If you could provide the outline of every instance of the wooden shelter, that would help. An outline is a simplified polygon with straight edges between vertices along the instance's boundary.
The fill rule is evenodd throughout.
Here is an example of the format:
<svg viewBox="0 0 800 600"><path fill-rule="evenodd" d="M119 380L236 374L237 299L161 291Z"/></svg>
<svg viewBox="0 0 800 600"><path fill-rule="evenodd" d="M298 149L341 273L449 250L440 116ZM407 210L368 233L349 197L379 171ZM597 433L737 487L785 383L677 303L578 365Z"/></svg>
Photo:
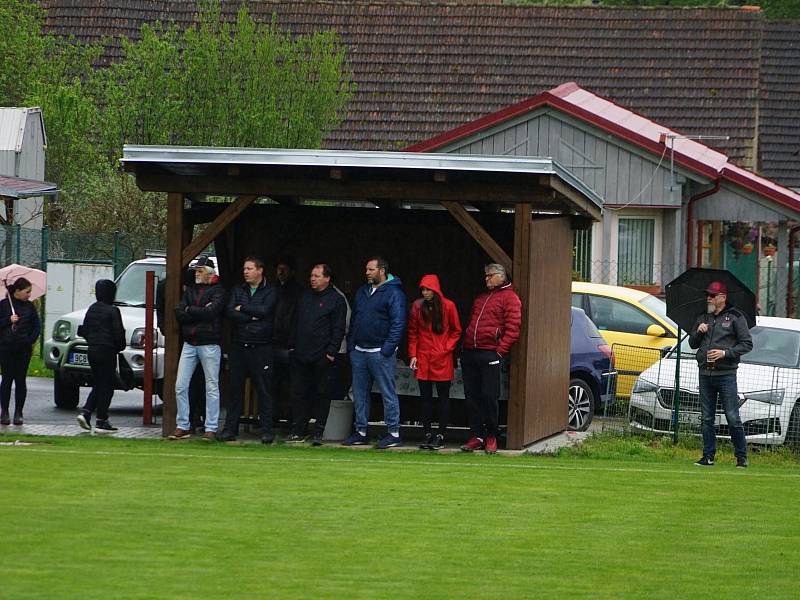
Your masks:
<svg viewBox="0 0 800 600"><path fill-rule="evenodd" d="M215 241L224 283L234 284L242 259L251 252L274 260L275 240L290 237L298 248L313 246L339 255L323 257L333 265L355 252L364 260L347 259L349 272L360 281L364 262L390 228L396 255L402 257L413 247L425 266L482 276L483 256L507 267L523 305L522 336L512 351L508 413L507 446L517 449L566 428L566 401L569 375L570 281L573 228L585 227L601 217L602 202L595 193L551 159L381 152L125 146L122 162L142 190L168 192L167 291L166 306L175 306L179 300L181 272L210 242ZM177 322L168 310L163 428L166 435L175 425L174 385L179 355ZM472 248L461 251L448 241L457 239L452 228L469 237ZM438 243L430 244L444 217L451 226ZM209 194L230 202L202 202ZM208 223L201 233L194 234L195 225Z"/></svg>

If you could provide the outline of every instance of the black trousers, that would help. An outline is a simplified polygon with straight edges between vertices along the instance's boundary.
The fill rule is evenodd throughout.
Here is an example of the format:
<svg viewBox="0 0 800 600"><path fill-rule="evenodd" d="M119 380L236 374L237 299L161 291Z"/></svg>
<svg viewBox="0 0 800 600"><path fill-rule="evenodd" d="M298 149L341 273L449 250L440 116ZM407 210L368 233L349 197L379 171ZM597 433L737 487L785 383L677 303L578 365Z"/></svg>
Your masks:
<svg viewBox="0 0 800 600"><path fill-rule="evenodd" d="M273 347L269 344L244 344L234 343L230 350L230 376L231 400L225 422L224 433L238 435L239 422L243 411L245 380L249 377L256 391L259 401L259 419L263 433L273 432L273 424L274 398L272 388L273 354Z"/></svg>
<svg viewBox="0 0 800 600"><path fill-rule="evenodd" d="M494 350L465 350L462 354L461 361L465 395L470 421L470 427L473 435L482 438L489 436L493 437L497 435L499 415L499 396L501 391L502 369L502 360Z"/></svg>
<svg viewBox="0 0 800 600"><path fill-rule="evenodd" d="M273 396L274 407L273 416L276 423L282 419L291 420L290 397L291 385L289 352L286 348L274 349L274 354L271 385Z"/></svg>
<svg viewBox="0 0 800 600"><path fill-rule="evenodd" d="M293 358L291 362L291 401L293 420L293 434L303 436L312 415L315 419L315 434L320 435L324 431L330 406L330 374L334 364L324 356L321 360L309 363L304 362Z"/></svg>
<svg viewBox="0 0 800 600"><path fill-rule="evenodd" d="M90 347L87 352L93 380L93 387L82 409L90 414L96 412L97 420L107 420L109 407L115 390L117 361L117 355L111 348L94 348Z"/></svg>
<svg viewBox="0 0 800 600"><path fill-rule="evenodd" d="M438 381L418 380L420 392L420 398L422 406L422 418L425 433L431 433L433 410L433 387L436 386L439 408L438 421L440 434L444 435L446 431L449 421L450 402L449 393L451 381Z"/></svg>
<svg viewBox="0 0 800 600"><path fill-rule="evenodd" d="M28 367L32 356L32 347L20 347L0 350L0 369L2 369L2 380L0 384L0 404L3 413L8 413L10 402L12 383L15 389L15 413L21 414L25 403L27 391L26 379Z"/></svg>

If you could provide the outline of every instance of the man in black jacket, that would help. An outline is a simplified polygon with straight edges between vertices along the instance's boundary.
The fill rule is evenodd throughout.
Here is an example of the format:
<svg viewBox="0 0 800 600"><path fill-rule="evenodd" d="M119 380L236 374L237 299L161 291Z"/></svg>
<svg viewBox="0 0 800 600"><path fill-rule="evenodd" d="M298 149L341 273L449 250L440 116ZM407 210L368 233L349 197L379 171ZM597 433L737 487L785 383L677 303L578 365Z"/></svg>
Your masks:
<svg viewBox="0 0 800 600"><path fill-rule="evenodd" d="M290 443L304 441L306 428L314 405L313 414L315 422L312 444L321 446L330 403L329 374L345 333L347 307L344 299L331 284L332 273L329 265L322 263L314 266L310 275L310 290L303 291L298 300L294 327L290 333L289 344L291 352L291 401L294 424L292 434L285 440ZM313 387L314 393L309 396L309 389Z"/></svg>
<svg viewBox="0 0 800 600"><path fill-rule="evenodd" d="M278 418L289 418L289 405L288 396L291 385L289 351L289 338L291 329L295 319L295 312L298 299L302 289L295 278L296 260L291 256L282 256L275 264L277 298L274 313L273 343L274 351L274 363L272 385Z"/></svg>
<svg viewBox="0 0 800 600"><path fill-rule="evenodd" d="M227 413L225 427L218 437L218 441L231 441L236 439L243 406L245 379L249 376L259 398L259 413L262 432L262 443L269 444L274 441L272 380L273 360L273 324L276 295L276 289L267 283L264 277L264 264L259 258L247 257L243 265L244 284L233 288L227 310L227 316L234 324L233 341L230 350L230 375L231 403Z"/></svg>
<svg viewBox="0 0 800 600"><path fill-rule="evenodd" d="M715 416L718 396L725 414L739 469L748 467L746 440L738 408L737 370L740 356L752 350L752 339L745 315L727 302L727 288L722 282L712 282L706 291L707 313L699 316L690 334L689 343L691 348L697 349L696 356L699 369L699 385L701 416L701 430L703 441L703 456L695 464L699 466L713 466L716 448Z"/></svg>
<svg viewBox="0 0 800 600"><path fill-rule="evenodd" d="M177 426L170 439L184 439L191 436L190 407L188 395L191 379L199 360L203 368L206 386L206 407L204 439L215 440L218 426L219 408L219 376L221 356L222 317L225 307L226 294L224 288L216 283L211 283L215 274L213 261L203 255L194 266L196 285L187 287L178 306L175 308L176 318L180 325L183 343L176 380Z"/></svg>
<svg viewBox="0 0 800 600"><path fill-rule="evenodd" d="M126 348L126 337L119 308L114 305L116 286L114 281L103 279L96 282L95 286L96 302L90 306L85 315L83 323L77 333L86 340L88 348L87 353L92 375L93 387L84 405L77 417L78 424L85 430L91 430L91 415L96 409L97 417L95 433L112 433L118 430L108 421L108 410L114 393L117 364L117 354Z"/></svg>

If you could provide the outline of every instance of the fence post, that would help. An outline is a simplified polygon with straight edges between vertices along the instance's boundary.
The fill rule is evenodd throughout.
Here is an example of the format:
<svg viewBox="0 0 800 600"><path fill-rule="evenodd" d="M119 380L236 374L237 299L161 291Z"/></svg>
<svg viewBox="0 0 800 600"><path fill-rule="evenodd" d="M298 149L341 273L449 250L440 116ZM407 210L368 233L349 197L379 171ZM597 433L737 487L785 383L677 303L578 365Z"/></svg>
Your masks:
<svg viewBox="0 0 800 600"><path fill-rule="evenodd" d="M20 264L21 262L21 225L16 223L15 227L15 242L16 246L15 257L15 263Z"/></svg>
<svg viewBox="0 0 800 600"><path fill-rule="evenodd" d="M47 225L43 225L41 232L41 254L40 261L42 270L47 271L49 248L49 229ZM39 341L40 346L39 351L40 359L44 356L43 346L45 338L46 304L47 300L46 295L41 299L40 312L40 324L41 322Z"/></svg>
<svg viewBox="0 0 800 600"><path fill-rule="evenodd" d="M680 371L681 349L681 330L679 326L677 333L676 358L674 391L673 396L673 443L678 444L679 420L679 414L680 406L679 402L680 396Z"/></svg>

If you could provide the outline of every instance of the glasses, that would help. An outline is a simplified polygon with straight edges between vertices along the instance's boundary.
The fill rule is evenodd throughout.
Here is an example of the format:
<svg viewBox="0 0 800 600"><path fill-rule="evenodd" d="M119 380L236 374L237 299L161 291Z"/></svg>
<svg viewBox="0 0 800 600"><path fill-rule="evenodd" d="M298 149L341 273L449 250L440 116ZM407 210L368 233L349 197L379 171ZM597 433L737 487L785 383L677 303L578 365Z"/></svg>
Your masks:
<svg viewBox="0 0 800 600"><path fill-rule="evenodd" d="M491 273L486 273L485 275L485 279L488 279L496 275L499 275L499 273L495 272Z"/></svg>
<svg viewBox="0 0 800 600"><path fill-rule="evenodd" d="M706 297L709 298L715 298L722 294L714 293L706 293Z"/></svg>

